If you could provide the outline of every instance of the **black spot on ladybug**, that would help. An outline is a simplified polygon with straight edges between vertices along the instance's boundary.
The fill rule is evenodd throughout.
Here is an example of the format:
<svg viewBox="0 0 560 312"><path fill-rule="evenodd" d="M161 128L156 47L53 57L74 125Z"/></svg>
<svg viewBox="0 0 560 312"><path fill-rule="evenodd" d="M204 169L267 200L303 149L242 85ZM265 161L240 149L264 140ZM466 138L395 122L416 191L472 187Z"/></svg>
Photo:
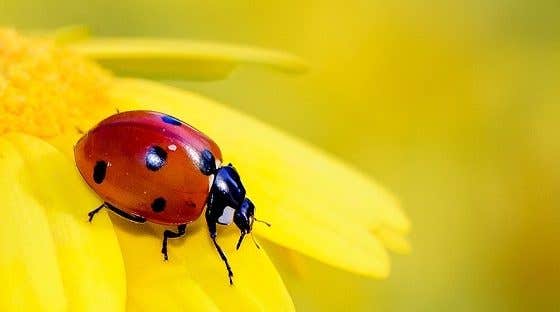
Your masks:
<svg viewBox="0 0 560 312"><path fill-rule="evenodd" d="M157 213L161 212L165 209L166 201L163 197L159 197L155 199L154 200L151 205L152 210Z"/></svg>
<svg viewBox="0 0 560 312"><path fill-rule="evenodd" d="M199 167L200 171L205 175L209 175L213 174L216 170L216 166L215 159L213 155L209 150L206 149L201 152L200 156Z"/></svg>
<svg viewBox="0 0 560 312"><path fill-rule="evenodd" d="M181 126L182 124L183 123L179 120L173 117L168 115L165 115L161 117L161 118L164 123L170 124L176 126Z"/></svg>
<svg viewBox="0 0 560 312"><path fill-rule="evenodd" d="M156 171L160 169L164 166L167 158L167 153L164 149L159 146L151 146L148 150L145 157L146 166L149 170Z"/></svg>
<svg viewBox="0 0 560 312"><path fill-rule="evenodd" d="M106 172L108 164L106 161L105 161L99 160L101 161L97 161L94 167L93 172L93 178L94 180L97 184L101 184L104 180L106 176Z"/></svg>

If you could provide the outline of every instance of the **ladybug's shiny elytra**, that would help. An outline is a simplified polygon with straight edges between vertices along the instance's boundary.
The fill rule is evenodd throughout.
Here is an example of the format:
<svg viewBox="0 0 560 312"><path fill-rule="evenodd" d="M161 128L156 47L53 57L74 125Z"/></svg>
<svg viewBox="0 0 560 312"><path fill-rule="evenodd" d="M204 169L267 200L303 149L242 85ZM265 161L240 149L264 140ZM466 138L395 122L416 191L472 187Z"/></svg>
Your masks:
<svg viewBox="0 0 560 312"><path fill-rule="evenodd" d="M222 166L222 156L219 147L207 136L185 123L166 114L150 111L130 111L113 115L102 121L79 140L74 149L76 164L82 176L89 186L103 199L104 203L89 213L89 222L104 207L131 221L142 223L148 221L164 225L177 225L177 232L166 230L163 235L162 254L167 261L167 239L180 237L185 234L187 224L197 219L206 207L205 215L209 233L215 247L226 266L231 284L233 274L226 257L216 240L216 224L228 225L233 221L242 232L237 245L239 247L245 235L250 233L255 220L253 203L245 196L246 192L237 172L232 165Z"/></svg>

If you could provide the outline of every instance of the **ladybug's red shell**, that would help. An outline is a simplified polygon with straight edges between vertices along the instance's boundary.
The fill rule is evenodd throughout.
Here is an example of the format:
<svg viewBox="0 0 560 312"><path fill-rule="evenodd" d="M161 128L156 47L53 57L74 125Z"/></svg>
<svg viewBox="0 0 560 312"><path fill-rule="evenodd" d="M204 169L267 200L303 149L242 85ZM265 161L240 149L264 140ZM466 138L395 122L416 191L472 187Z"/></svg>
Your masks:
<svg viewBox="0 0 560 312"><path fill-rule="evenodd" d="M212 153L218 163L222 160L220 149L210 138L187 124L165 114L148 111L133 111L120 113L105 119L83 137L75 147L75 158L79 171L89 186L106 202L132 215L139 216L156 223L170 225L187 223L198 218L204 209L209 191L210 177L203 174L199 168L202 153L206 150Z"/></svg>

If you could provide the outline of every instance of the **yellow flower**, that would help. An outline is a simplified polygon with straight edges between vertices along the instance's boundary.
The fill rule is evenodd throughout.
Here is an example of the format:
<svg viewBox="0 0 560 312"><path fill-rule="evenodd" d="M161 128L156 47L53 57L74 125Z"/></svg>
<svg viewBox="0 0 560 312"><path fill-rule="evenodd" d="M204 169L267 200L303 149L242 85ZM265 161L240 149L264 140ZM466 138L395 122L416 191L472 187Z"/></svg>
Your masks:
<svg viewBox="0 0 560 312"><path fill-rule="evenodd" d="M143 310L293 310L293 303L280 275L264 251L248 244L235 251L238 234L234 228L220 228L218 237L235 271L235 286L229 286L222 265L201 221L189 228L186 239L170 241L170 261L164 263L159 253L162 226L132 224L103 211L90 225L86 214L101 201L82 181L73 162L72 147L80 136L79 130L86 130L117 110L149 109L163 111L186 121L205 132L221 146L226 161L234 163L243 176L247 190L256 204L257 215L273 223L272 228L256 227L255 234L267 244L282 246L286 251L276 259L297 271L302 254L346 271L377 278L389 275L389 261L386 248L405 253L409 249L405 237L410 225L393 196L370 179L317 149L264 123L198 95L146 80L117 78L83 57L93 58L116 72L152 77L179 77L187 79L222 79L239 63L254 63L288 71L302 71L303 65L298 59L285 54L243 47L181 41L117 39L78 39L75 30L59 33L53 40L23 38L12 30L0 30L0 193L4 199L0 215L3 225L0 229L0 310L88 310L92 311Z"/></svg>

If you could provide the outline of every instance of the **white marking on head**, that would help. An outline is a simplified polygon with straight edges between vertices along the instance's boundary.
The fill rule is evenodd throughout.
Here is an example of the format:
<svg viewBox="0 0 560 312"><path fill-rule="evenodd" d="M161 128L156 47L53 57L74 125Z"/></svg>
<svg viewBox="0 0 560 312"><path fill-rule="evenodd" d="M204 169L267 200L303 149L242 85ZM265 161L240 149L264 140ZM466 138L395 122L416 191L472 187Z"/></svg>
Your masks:
<svg viewBox="0 0 560 312"><path fill-rule="evenodd" d="M177 146L174 144L172 144L168 146L168 149L172 151L176 151L177 150Z"/></svg>
<svg viewBox="0 0 560 312"><path fill-rule="evenodd" d="M218 218L218 222L221 224L226 225L230 224L233 220L235 211L232 207L228 206L227 205L224 209L223 214Z"/></svg>

